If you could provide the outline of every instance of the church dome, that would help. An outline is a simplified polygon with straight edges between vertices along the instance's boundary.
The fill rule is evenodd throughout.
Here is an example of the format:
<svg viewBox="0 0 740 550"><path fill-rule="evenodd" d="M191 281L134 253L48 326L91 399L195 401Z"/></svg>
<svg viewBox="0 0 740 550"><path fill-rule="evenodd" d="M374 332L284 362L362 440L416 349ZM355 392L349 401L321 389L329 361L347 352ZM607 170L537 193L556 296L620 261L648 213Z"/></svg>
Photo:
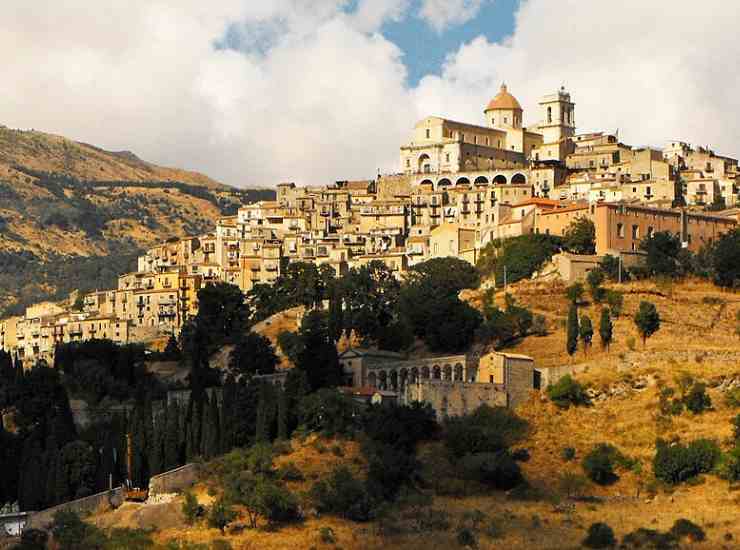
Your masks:
<svg viewBox="0 0 740 550"><path fill-rule="evenodd" d="M499 92L488 104L484 112L487 112L491 110L522 110L521 105L515 97L509 93L505 84L502 84Z"/></svg>

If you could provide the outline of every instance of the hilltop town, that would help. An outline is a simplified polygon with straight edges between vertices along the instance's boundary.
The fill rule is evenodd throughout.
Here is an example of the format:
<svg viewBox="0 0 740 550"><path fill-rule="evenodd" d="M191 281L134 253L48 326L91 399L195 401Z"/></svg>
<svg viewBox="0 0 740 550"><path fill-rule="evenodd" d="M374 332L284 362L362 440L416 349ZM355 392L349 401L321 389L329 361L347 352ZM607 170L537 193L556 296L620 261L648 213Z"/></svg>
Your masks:
<svg viewBox="0 0 740 550"><path fill-rule="evenodd" d="M475 125L432 116L417 122L407 143L400 146L400 172L362 181L339 181L327 186L303 187L290 183L278 184L276 200L243 204L234 216L220 217L212 233L169 239L138 256L137 271L119 276L117 288L73 295L64 303L41 303L27 308L25 314L0 321L0 347L29 363L41 359L51 362L56 344L104 337L118 343L148 342L178 334L186 320L197 313L197 291L212 281L234 284L247 294L261 284L272 284L291 263L307 262L329 267L336 276L378 260L399 277L415 265L431 258L454 256L476 265L488 243L526 234L563 235L575 219L587 218L595 225L595 248L589 256L561 258L560 271L566 280L583 275L607 255L618 256L627 267L641 262L640 240L664 230L679 236L684 247L696 253L738 224L740 183L737 160L679 141L670 141L663 150L630 147L612 133L576 133L575 103L565 89L541 97L538 123L524 128L524 111L505 84L484 109L485 125Z"/></svg>
<svg viewBox="0 0 740 550"><path fill-rule="evenodd" d="M231 205L239 195L221 188L219 197L173 183L165 188L194 196L214 207L229 200L211 232L174 236L137 254L135 271L118 274L116 288L73 292L67 299L29 305L24 314L0 320L0 470L0 527L21 550L44 548L49 537L63 548L265 548L345 546L349 548L510 547L613 547L620 536L624 547L677 547L706 539L729 546L738 536L733 493L740 475L740 373L733 370L739 356L740 305L734 292L740 280L739 177L737 160L674 140L662 150L629 147L610 133L577 134L574 103L565 89L541 98L538 124L524 128L521 104L503 87L484 109L484 126L429 116L418 123L400 150L399 173L314 187L279 183L274 199ZM57 180L38 172L47 187Z"/></svg>

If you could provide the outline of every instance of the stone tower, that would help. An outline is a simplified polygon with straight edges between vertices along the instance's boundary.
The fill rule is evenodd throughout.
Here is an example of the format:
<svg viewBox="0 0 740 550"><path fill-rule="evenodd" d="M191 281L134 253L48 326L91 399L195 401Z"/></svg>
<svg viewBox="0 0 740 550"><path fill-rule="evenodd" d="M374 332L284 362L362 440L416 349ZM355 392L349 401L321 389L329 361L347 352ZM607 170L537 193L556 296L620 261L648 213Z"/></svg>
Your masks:
<svg viewBox="0 0 740 550"><path fill-rule="evenodd" d="M571 96L562 86L557 93L544 96L539 103L542 110L542 119L538 127L539 132L543 135L544 144L558 142L564 138L572 138L575 133L575 105L571 100Z"/></svg>
<svg viewBox="0 0 740 550"><path fill-rule="evenodd" d="M489 103L484 111L488 124L492 128L504 131L514 129L521 129L523 111L521 106L515 97L508 92L506 84L502 84L499 92Z"/></svg>

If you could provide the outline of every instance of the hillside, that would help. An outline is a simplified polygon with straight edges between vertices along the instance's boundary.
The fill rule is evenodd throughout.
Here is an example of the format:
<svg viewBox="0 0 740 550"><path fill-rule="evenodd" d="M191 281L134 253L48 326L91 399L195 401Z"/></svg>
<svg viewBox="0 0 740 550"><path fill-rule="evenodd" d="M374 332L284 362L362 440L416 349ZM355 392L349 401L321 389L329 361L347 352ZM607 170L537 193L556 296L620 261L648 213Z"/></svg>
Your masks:
<svg viewBox="0 0 740 550"><path fill-rule="evenodd" d="M180 511L181 497L166 505L127 504L119 510L98 515L92 519L100 526L160 527L151 537L161 544L174 540L205 543L219 539L228 540L232 548L412 548L462 548L460 531L467 527L476 535L478 548L579 548L591 523L606 522L620 539L640 528L666 532L681 518L699 525L708 539L697 545L684 538L660 548L733 548L740 537L737 486L712 473L672 486L656 481L652 471L656 438L685 443L704 437L715 441L724 452L733 447L731 419L740 413L740 406L728 402L728 389L740 387L740 339L735 332L740 308L740 294L726 293L704 282L690 281L675 284L644 282L610 286L625 293L623 313L615 322L615 340L609 352L600 349L597 338L587 356L580 349L572 359L565 352L564 322L568 306L561 284L524 282L510 287L518 302L547 317L549 334L543 337L530 336L509 349L534 356L539 367L571 366L582 372L575 375L592 396L592 405L562 410L537 393L515 411L528 422L529 430L515 447L527 449L530 458L519 463L529 486L526 490L496 491L454 478L456 464L448 459L443 445L439 441L422 442L417 455L423 465L420 489L430 496L429 500L389 506L381 519L359 524L327 514L317 514L303 497L305 521L273 528L243 529L246 518L242 515L224 535L202 524L186 526ZM324 479L335 464L345 464L358 475L366 475L366 464L354 441L315 439L293 438L290 451L274 459L276 468L293 462L305 481L288 482L288 489L302 496L315 480ZM660 393L666 386L678 391L679 379L686 376L706 383L712 407L704 412L667 415L660 410ZM629 469L618 467L616 483L602 487L585 479L581 461L595 444L610 443L635 462ZM641 300L654 301L663 320L661 328L642 348L631 320ZM207 468L195 491L201 504L209 506L222 489L211 473L215 468ZM597 320L600 306L586 303L579 310ZM575 458L564 457L563 448L573 447ZM480 300L481 293L470 293L470 301Z"/></svg>
<svg viewBox="0 0 740 550"><path fill-rule="evenodd" d="M19 312L25 304L48 298L59 298L77 287L85 290L112 286L118 273L134 267L133 258L142 248L169 238L195 234L211 230L217 216L235 213L240 204L274 197L274 191L266 189L239 190L217 182L201 174L174 168L165 168L143 161L131 152L109 152L93 146L42 132L13 130L0 126L0 315ZM72 258L87 257L84 263Z"/></svg>

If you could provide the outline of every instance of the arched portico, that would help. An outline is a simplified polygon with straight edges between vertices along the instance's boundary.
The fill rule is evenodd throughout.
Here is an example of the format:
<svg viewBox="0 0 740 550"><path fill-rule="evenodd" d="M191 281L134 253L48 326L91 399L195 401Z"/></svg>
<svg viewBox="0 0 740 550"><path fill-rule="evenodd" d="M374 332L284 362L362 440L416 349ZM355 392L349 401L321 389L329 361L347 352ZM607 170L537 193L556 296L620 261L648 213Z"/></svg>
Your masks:
<svg viewBox="0 0 740 550"><path fill-rule="evenodd" d="M488 185L489 181L488 180L485 176L477 176L479 177L475 178L474 183L476 185Z"/></svg>
<svg viewBox="0 0 740 550"><path fill-rule="evenodd" d="M514 174L511 180L512 185L513 184L523 184L527 183L525 174L517 173L515 174Z"/></svg>
<svg viewBox="0 0 740 550"><path fill-rule="evenodd" d="M470 180L466 177L460 177L462 178L458 178L456 182L456 185L470 185Z"/></svg>
<svg viewBox="0 0 740 550"><path fill-rule="evenodd" d="M496 184L507 184L508 182L507 178L503 174L499 174L493 178L493 183Z"/></svg>

